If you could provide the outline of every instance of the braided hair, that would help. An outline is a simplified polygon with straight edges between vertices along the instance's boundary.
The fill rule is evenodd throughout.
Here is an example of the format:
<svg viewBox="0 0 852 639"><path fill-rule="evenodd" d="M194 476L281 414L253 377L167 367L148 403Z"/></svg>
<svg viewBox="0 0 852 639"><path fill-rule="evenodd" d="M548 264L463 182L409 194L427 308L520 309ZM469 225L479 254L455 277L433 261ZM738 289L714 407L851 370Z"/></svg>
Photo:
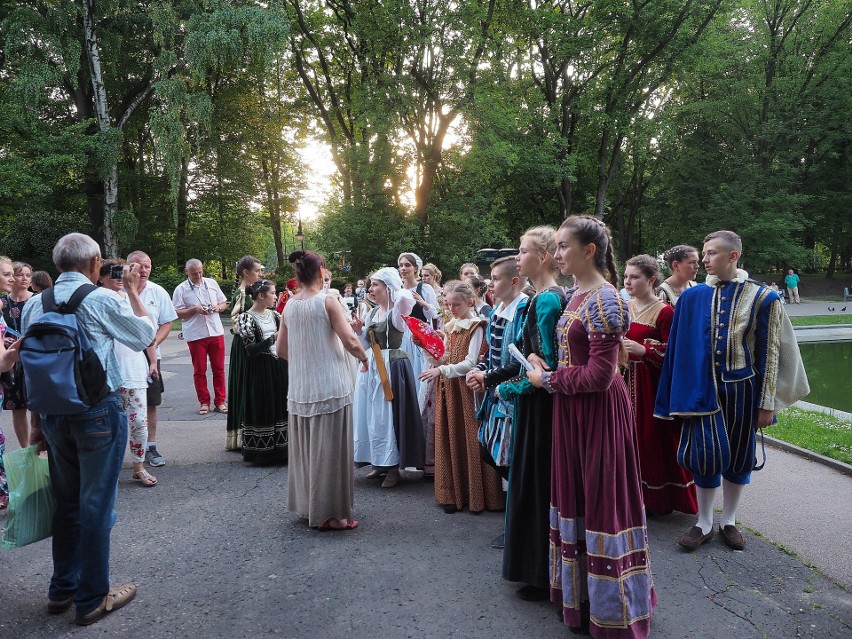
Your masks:
<svg viewBox="0 0 852 639"><path fill-rule="evenodd" d="M256 264L260 264L260 260L254 256L246 255L238 260L235 267L235 283L234 288L239 288L245 273L249 270L253 268Z"/></svg>
<svg viewBox="0 0 852 639"><path fill-rule="evenodd" d="M692 253L698 254L698 250L694 247L689 245L677 245L667 250L663 255L663 259L671 272L672 271L674 262L684 262L689 256Z"/></svg>
<svg viewBox="0 0 852 639"><path fill-rule="evenodd" d="M254 302L259 296L267 294L270 290L274 290L275 286L274 283L268 280L258 280L246 288L246 292Z"/></svg>

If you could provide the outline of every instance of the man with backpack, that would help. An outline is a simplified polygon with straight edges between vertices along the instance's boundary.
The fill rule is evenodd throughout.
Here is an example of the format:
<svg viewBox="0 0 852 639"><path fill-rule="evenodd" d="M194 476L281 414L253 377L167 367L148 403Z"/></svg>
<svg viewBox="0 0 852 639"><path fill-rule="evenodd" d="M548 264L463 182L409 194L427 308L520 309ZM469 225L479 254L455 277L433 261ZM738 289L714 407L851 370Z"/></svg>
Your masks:
<svg viewBox="0 0 852 639"><path fill-rule="evenodd" d="M53 527L53 552L54 570L48 593L47 612L57 615L76 605L76 623L87 626L132 600L137 590L133 583L109 590L109 554L119 473L128 438L128 424L118 389L123 380L114 354L114 339L139 352L153 342L154 330L143 317L147 312L136 290L140 278L137 266L124 267L123 278L127 292L127 301L110 290L91 286L98 278L101 263L100 246L86 234L74 233L62 237L53 249L53 261L60 273L53 288L32 297L23 310L21 327L24 335L19 347L31 404L42 406L40 428L32 431L31 443L46 445L49 457L52 488L57 504ZM75 341L78 351L68 373L54 362L54 375L46 375L50 362L42 356L61 339ZM56 362L66 357L68 349L56 348ZM34 385L32 379L46 380Z"/></svg>

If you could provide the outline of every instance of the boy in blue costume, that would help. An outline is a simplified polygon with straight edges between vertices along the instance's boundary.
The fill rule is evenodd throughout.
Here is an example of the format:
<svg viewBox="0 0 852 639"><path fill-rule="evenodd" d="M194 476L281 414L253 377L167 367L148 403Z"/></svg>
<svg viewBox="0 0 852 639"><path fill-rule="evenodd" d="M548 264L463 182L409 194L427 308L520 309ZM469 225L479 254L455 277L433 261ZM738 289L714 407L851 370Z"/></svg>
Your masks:
<svg viewBox="0 0 852 639"><path fill-rule="evenodd" d="M666 419L681 417L683 421L677 462L694 473L699 511L698 522L679 539L680 546L693 551L713 537L713 504L718 487L723 486L723 508L719 528L723 541L734 550L743 550L745 542L736 525L736 510L756 462L756 430L769 426L775 421L775 413L805 396L809 389L792 329L778 294L764 285L749 278L746 272L736 267L742 252L742 241L735 232L717 231L705 237L702 260L708 275L705 283L685 290L676 308L655 407L655 416Z"/></svg>
<svg viewBox="0 0 852 639"><path fill-rule="evenodd" d="M511 454L512 418L514 402L497 398L494 390L497 384L517 374L517 363L508 351L509 345L520 343L528 296L521 291L522 286L514 256L497 259L491 266L491 286L493 294L500 303L490 314L486 337L488 348L485 358L466 377L467 385L477 392L486 392L476 417L483 423L478 438L486 449L498 471L504 479L508 479L508 471Z"/></svg>

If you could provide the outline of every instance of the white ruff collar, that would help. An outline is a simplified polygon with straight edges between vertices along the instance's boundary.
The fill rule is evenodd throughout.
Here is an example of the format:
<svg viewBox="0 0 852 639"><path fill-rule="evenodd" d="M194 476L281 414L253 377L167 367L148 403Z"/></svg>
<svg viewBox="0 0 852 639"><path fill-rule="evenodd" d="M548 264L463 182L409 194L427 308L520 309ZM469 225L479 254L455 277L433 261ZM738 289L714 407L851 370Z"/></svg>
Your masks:
<svg viewBox="0 0 852 639"><path fill-rule="evenodd" d="M737 283L744 283L749 277L747 272L741 269L737 269L737 274L733 281ZM707 285L712 287L718 285L720 281L719 277L715 275L708 275L705 280L705 282Z"/></svg>

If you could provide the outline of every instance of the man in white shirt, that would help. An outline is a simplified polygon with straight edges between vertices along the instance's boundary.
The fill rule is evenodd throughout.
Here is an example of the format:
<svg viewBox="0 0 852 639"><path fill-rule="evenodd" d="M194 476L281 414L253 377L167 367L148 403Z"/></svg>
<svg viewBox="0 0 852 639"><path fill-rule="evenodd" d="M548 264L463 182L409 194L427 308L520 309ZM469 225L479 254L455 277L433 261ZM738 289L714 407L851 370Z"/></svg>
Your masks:
<svg viewBox="0 0 852 639"><path fill-rule="evenodd" d="M214 411L221 413L227 413L224 361L225 353L224 330L219 313L227 307L227 300L215 279L203 277L203 263L197 259L191 259L186 262L185 272L189 278L177 286L174 292L172 301L178 316L182 321L182 334L189 348L194 371L194 383L200 407L197 412L200 415L208 415L210 408L210 395L207 383L207 361L209 357L213 378L214 400Z"/></svg>
<svg viewBox="0 0 852 639"><path fill-rule="evenodd" d="M161 356L159 345L168 337L174 320L178 317L170 297L163 287L149 281L152 265L150 257L142 251L138 250L130 253L127 257L127 265L138 264L140 276L137 290L152 322L157 328L154 342L156 346L156 362L149 362L149 384L147 401L149 434L145 459L150 466L158 467L165 465L165 460L156 447L158 407L162 402L162 394L164 390L160 364Z"/></svg>

